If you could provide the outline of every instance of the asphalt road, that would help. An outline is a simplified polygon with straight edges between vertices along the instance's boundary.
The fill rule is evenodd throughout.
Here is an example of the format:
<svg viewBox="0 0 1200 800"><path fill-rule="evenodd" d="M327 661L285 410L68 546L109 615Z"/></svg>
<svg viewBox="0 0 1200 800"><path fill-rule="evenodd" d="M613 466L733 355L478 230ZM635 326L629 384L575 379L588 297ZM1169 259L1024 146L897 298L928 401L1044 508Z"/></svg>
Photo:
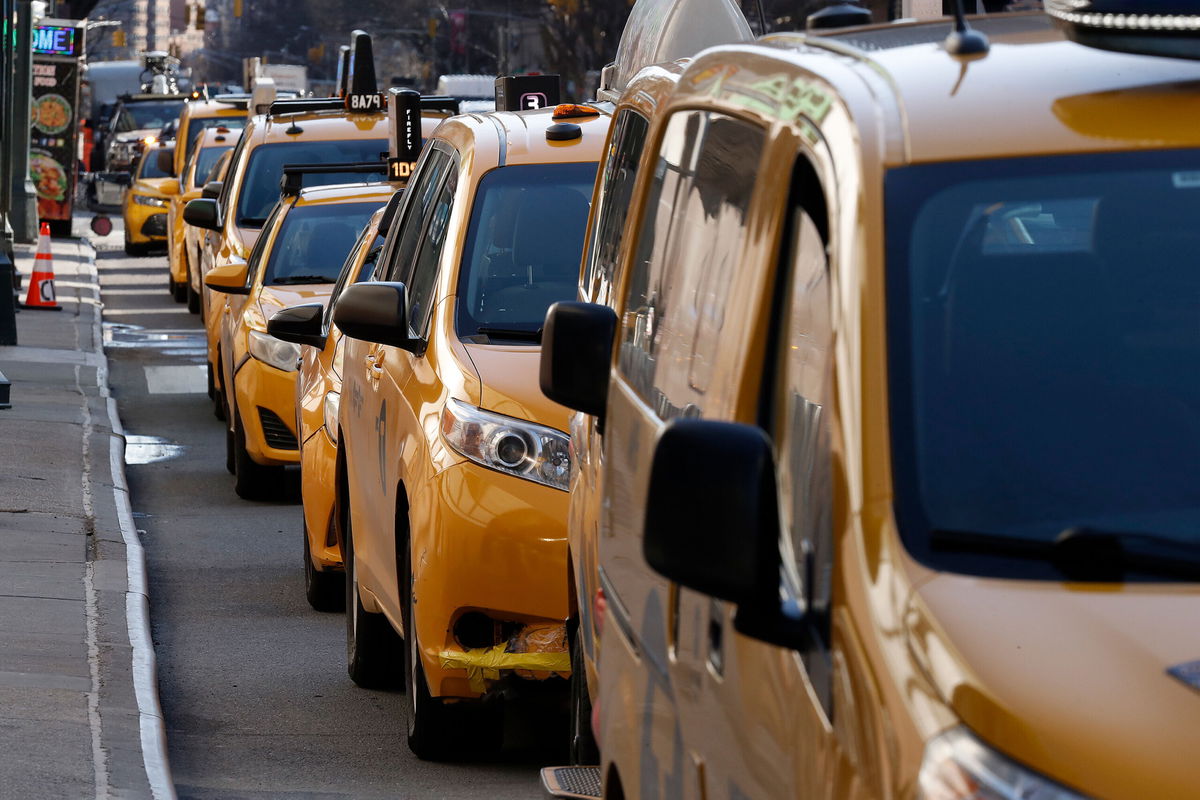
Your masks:
<svg viewBox="0 0 1200 800"><path fill-rule="evenodd" d="M301 514L297 488L290 503L251 503L237 498L225 466L223 430L205 393L205 346L200 319L168 296L165 255L129 259L119 248L119 230L97 244L111 385L130 441L127 470L135 517L147 554L152 625L171 767L180 798L318 798L373 797L434 798L541 798L537 767L561 762L561 737L545 719L509 715L506 750L490 763L440 764L417 761L405 744L405 699L403 694L357 689L346 676L344 616L311 611L303 596Z"/></svg>

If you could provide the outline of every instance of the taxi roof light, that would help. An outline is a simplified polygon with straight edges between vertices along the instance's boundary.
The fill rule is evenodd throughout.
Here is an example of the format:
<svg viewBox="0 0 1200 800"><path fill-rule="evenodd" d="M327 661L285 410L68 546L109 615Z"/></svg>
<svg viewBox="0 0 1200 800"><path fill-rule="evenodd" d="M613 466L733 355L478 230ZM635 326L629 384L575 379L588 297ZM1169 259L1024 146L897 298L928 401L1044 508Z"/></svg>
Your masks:
<svg viewBox="0 0 1200 800"><path fill-rule="evenodd" d="M1139 54L1194 59L1200 58L1200 3L1163 0L1136 2L1132 0L1045 0L1044 7L1046 12L1073 42L1100 49Z"/></svg>
<svg viewBox="0 0 1200 800"><path fill-rule="evenodd" d="M582 117L598 116L601 112L597 109L591 106L571 103L558 104L554 109L552 116L554 120Z"/></svg>

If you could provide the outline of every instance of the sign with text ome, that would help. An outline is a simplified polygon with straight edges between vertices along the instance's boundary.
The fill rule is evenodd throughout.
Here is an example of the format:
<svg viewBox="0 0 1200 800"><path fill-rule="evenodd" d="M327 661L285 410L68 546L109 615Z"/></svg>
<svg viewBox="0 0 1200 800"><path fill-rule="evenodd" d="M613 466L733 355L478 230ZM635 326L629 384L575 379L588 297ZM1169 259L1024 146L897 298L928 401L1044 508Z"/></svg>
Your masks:
<svg viewBox="0 0 1200 800"><path fill-rule="evenodd" d="M83 29L66 20L60 21L45 20L40 24L35 26L32 39L32 50L35 55L68 58L77 58L83 56Z"/></svg>

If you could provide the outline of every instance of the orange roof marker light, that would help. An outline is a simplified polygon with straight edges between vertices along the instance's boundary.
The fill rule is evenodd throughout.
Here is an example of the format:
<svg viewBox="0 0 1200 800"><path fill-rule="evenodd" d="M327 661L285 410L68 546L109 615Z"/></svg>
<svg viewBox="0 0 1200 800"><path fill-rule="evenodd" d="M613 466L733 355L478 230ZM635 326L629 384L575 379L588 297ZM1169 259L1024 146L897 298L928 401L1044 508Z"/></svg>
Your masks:
<svg viewBox="0 0 1200 800"><path fill-rule="evenodd" d="M601 112L597 109L591 106L578 104L567 103L557 105L554 110L552 115L554 120L590 116L598 116Z"/></svg>

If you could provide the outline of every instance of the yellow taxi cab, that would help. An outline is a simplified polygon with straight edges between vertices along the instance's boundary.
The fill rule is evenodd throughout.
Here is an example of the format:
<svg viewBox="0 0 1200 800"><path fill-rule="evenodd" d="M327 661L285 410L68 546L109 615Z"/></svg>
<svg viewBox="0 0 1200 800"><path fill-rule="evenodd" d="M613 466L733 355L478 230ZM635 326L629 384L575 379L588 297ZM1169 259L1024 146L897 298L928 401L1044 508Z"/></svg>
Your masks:
<svg viewBox="0 0 1200 800"><path fill-rule="evenodd" d="M573 298L595 172L610 119L602 110L567 106L531 111L457 116L442 123L424 148L376 269L379 280L347 287L334 309L334 321L346 337L337 470L337 521L346 568L348 673L361 686L406 680L409 702L408 745L422 759L458 758L499 744L500 695L534 689L534 683L570 674L564 637L568 606L565 535L568 462L567 409L547 401L537 389L540 331L546 308L555 300Z"/></svg>
<svg viewBox="0 0 1200 800"><path fill-rule="evenodd" d="M248 110L251 97L244 95L217 95L210 99L198 99L184 103L176 128L175 136L177 144L173 162L173 174L181 177L185 167L197 147L200 134L209 129L224 128L230 131L238 131L244 128L248 119Z"/></svg>
<svg viewBox="0 0 1200 800"><path fill-rule="evenodd" d="M597 98L613 103L612 124L601 162L592 203L577 297L584 302L612 305L622 234L651 120L689 61L688 57L707 46L750 40L754 37L742 12L730 2L708 0L644 0L635 5L623 31L615 62L606 70ZM580 600L597 597L597 550L603 479L599 433L593 416L576 412L571 414L569 431L574 456L568 518L568 563L572 588L568 635L572 665L570 695L570 759L572 764L595 764L598 758L592 727L593 709L591 700L597 689L596 655L599 632L593 603Z"/></svg>
<svg viewBox="0 0 1200 800"><path fill-rule="evenodd" d="M222 360L221 395L227 422L227 463L235 477L235 493L246 499L276 498L283 489L282 468L300 462L296 424L295 385L300 356L299 345L277 339L267 333L267 322L274 313L286 307L327 299L342 264L373 213L388 201L395 188L388 184L371 183L299 188L297 179L295 191L286 191L270 212L248 260L214 268L205 276L206 287L227 296L218 330L220 352L228 356ZM341 175L351 171L351 165L332 165ZM289 176L302 177L288 165Z"/></svg>
<svg viewBox="0 0 1200 800"><path fill-rule="evenodd" d="M133 172L133 183L125 194L122 210L124 226L124 251L131 256L145 255L152 249L165 243L167 235L167 213L171 196L178 193L178 182L159 166L158 155L163 145L148 148L142 154Z"/></svg>
<svg viewBox="0 0 1200 800"><path fill-rule="evenodd" d="M374 213L342 267L327 303L308 304L284 309L269 318L267 329L272 336L302 346L295 393L296 425L300 450L301 494L303 509L303 564L306 600L318 611L343 611L345 597L343 564L334 521L334 490L337 455L338 411L341 397L344 350L340 331L332 322L332 308L346 287L356 282L372 278L388 227L402 194L396 191L386 207Z"/></svg>
<svg viewBox="0 0 1200 800"><path fill-rule="evenodd" d="M274 100L266 114L251 117L235 147L217 198L198 198L185 205L184 215L186 223L210 231L203 239L199 273L207 275L214 267L243 264L259 235L267 215L277 199L284 163L355 163L379 159L381 153L389 151L389 121L384 97L375 92L368 36L359 33L351 64L363 63L353 71L363 79L347 89L347 97ZM217 417L223 416L220 379L224 369L218 339L219 321L224 314L223 303L215 302L207 288L201 292L201 314L205 322L208 353L207 359ZM433 98L422 99L422 135L427 135L449 112ZM351 174L330 173L310 176L309 182L330 184L361 179ZM355 98L378 101L350 106ZM388 169L381 160L380 177Z"/></svg>
<svg viewBox="0 0 1200 800"><path fill-rule="evenodd" d="M1200 210L1200 112L1191 99L1200 64L1083 46L1171 53L1200 27L1195 15L1101 14L1085 3L1046 3L1062 30L1041 13L849 27L819 35L779 34L699 53L654 115L621 243L614 305L557 304L546 319L542 383L551 398L598 418L603 480L597 571L604 615L597 656L602 795L609 798L1190 798L1200 784L1200 650L1193 623L1200 611L1200 551L1195 532L1200 347L1196 217Z"/></svg>
<svg viewBox="0 0 1200 800"><path fill-rule="evenodd" d="M198 132L191 147L192 152L178 174L178 191L171 195L167 219L169 287L176 302L186 302L190 313L200 313L199 281L191 274L196 271L189 260L189 254L195 254L194 246L189 250L185 224L183 218L183 208L190 200L199 198L204 187L222 155L231 151L240 134L240 130L235 131L223 126L202 129Z"/></svg>

